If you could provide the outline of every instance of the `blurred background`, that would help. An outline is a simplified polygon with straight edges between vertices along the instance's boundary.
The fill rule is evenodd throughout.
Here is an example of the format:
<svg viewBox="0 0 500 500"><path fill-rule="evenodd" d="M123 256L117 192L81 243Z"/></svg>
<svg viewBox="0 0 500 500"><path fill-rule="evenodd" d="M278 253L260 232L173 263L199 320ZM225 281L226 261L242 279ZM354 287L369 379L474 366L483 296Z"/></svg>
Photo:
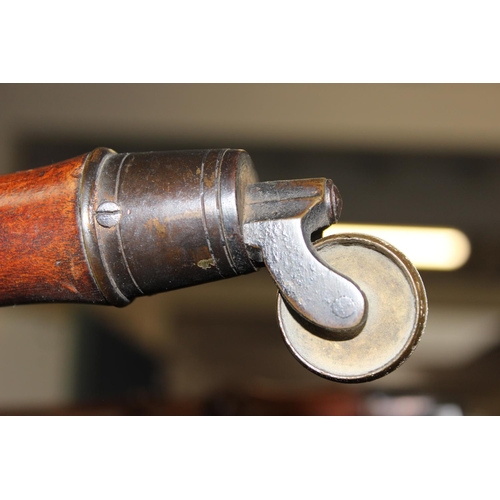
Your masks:
<svg viewBox="0 0 500 500"><path fill-rule="evenodd" d="M55 304L0 308L0 414L297 415L500 415L500 209L500 85L359 85L276 84L48 85L0 85L0 166L2 174L54 163L105 146L119 152L203 148L243 148L251 154L261 181L313 177L331 177L343 195L344 207L341 222L397 225L442 226L460 229L470 241L471 255L463 267L450 271L421 271L429 299L429 324L419 347L403 366L382 380L349 387L323 380L306 370L291 356L282 339L275 317L276 288L266 271L138 300L126 308Z"/></svg>

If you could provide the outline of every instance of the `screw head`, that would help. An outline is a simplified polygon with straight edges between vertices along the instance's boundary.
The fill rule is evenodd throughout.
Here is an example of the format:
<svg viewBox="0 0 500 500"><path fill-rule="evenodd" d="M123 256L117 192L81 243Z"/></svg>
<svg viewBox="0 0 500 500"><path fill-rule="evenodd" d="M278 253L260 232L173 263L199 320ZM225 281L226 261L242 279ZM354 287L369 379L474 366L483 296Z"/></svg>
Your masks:
<svg viewBox="0 0 500 500"><path fill-rule="evenodd" d="M102 226L108 228L115 226L120 221L121 217L121 209L116 203L112 202L103 202L98 208L95 213L96 221Z"/></svg>

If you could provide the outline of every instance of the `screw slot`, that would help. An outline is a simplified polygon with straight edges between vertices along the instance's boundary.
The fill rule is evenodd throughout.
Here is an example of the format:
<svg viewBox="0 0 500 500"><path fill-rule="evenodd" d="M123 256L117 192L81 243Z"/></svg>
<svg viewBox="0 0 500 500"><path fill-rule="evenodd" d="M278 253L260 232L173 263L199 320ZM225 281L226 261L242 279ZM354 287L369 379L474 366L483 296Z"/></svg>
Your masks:
<svg viewBox="0 0 500 500"><path fill-rule="evenodd" d="M121 209L116 203L112 202L103 202L98 208L95 214L96 219L99 224L104 227L109 228L115 226L120 221L121 217Z"/></svg>

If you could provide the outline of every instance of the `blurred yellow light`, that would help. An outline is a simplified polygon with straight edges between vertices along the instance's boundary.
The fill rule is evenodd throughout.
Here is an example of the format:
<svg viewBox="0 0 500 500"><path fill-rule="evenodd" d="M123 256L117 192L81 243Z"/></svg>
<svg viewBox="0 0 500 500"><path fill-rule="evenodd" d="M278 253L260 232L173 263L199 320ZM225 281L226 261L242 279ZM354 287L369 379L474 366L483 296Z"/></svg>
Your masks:
<svg viewBox="0 0 500 500"><path fill-rule="evenodd" d="M449 271L457 269L464 265L470 256L471 248L469 240L463 232L453 228L371 225L355 224L337 224L331 226L324 231L322 236L344 233L361 233L381 238L401 250L417 268L423 270L436 270Z"/></svg>

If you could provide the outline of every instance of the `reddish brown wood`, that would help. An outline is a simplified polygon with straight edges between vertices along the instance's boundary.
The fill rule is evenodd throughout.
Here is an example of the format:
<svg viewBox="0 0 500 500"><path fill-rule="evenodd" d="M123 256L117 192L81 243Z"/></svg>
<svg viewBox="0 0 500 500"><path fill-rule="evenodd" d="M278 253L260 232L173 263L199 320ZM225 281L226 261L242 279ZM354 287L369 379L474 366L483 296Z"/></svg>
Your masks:
<svg viewBox="0 0 500 500"><path fill-rule="evenodd" d="M86 154L54 165L0 177L0 305L42 302L74 302L103 303L104 300L93 279L85 256L80 227L78 211L78 195L80 179Z"/></svg>

